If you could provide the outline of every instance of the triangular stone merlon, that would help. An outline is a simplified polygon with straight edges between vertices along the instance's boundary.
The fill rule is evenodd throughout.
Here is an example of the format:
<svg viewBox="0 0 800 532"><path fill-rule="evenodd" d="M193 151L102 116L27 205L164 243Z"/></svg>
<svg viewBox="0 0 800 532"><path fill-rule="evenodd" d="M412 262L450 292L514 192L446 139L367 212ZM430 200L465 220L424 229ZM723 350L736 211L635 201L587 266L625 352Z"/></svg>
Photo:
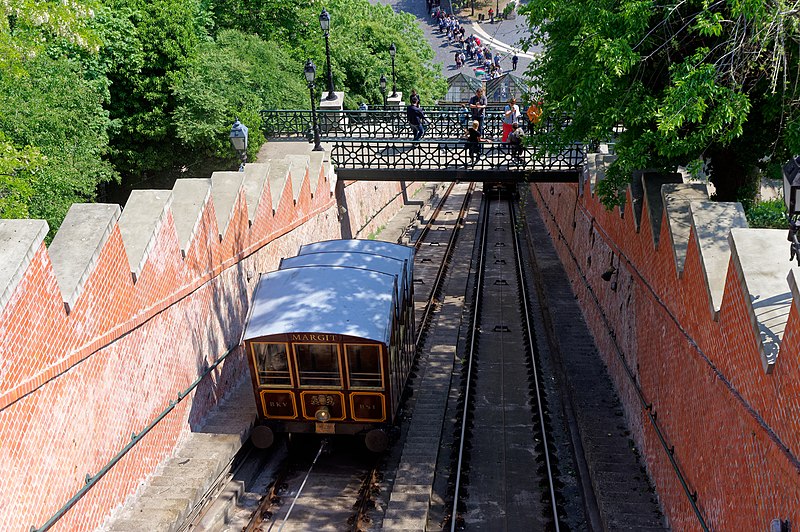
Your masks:
<svg viewBox="0 0 800 532"><path fill-rule="evenodd" d="M22 220L0 220L0 312L4 309L17 286L27 270L34 256L41 247L49 230L48 222L41 220L20 219Z"/></svg>
<svg viewBox="0 0 800 532"><path fill-rule="evenodd" d="M134 283L138 279L156 242L157 235L167 217L169 207L172 203L173 195L171 190L135 190L131 193L119 219L118 223Z"/></svg>
<svg viewBox="0 0 800 532"><path fill-rule="evenodd" d="M705 184L689 183L668 183L661 186L661 199L665 209L668 233L670 238L676 270L680 276L683 271L692 223L690 209L690 202L708 200L708 192Z"/></svg>
<svg viewBox="0 0 800 532"><path fill-rule="evenodd" d="M655 247L658 247L660 237L662 218L664 214L664 208L661 193L661 188L663 184L672 183L683 183L680 174L674 173L662 173L650 171L642 171L641 176L644 200L643 208L647 208L651 226L652 237Z"/></svg>
<svg viewBox="0 0 800 532"><path fill-rule="evenodd" d="M198 228L207 204L211 196L211 179L188 178L186 179L177 179L173 188L173 201L171 207L176 231L182 255L185 259L192 239Z"/></svg>
<svg viewBox="0 0 800 532"><path fill-rule="evenodd" d="M291 176L293 196L293 200L295 204L298 202L299 196L303 186L303 182L309 178L310 158L308 155L297 155L294 154L286 156L287 161L289 161L291 165Z"/></svg>
<svg viewBox="0 0 800 532"><path fill-rule="evenodd" d="M748 226L744 211L740 203L716 202L709 200L690 202L691 228L695 235L695 241L705 277L708 290L711 317L716 321L719 317L730 260L731 250L728 237L732 228L747 228Z"/></svg>
<svg viewBox="0 0 800 532"><path fill-rule="evenodd" d="M794 263L788 261L787 256L774 253L764 253L764 249L774 249L787 248L786 231L775 229L743 229L733 228L729 237L733 262L742 287L754 332L759 340L759 347L764 371L769 374L776 364L781 342L793 300L791 290L786 280L790 271L794 271L796 277L800 270Z"/></svg>
<svg viewBox="0 0 800 532"><path fill-rule="evenodd" d="M311 189L314 192L317 188L319 179L325 179L325 166L326 160L329 160L329 156L328 152L316 152L312 151L309 155L309 177Z"/></svg>
<svg viewBox="0 0 800 532"><path fill-rule="evenodd" d="M257 215L258 209L265 191L264 191L270 166L268 163L248 163L245 167L244 174L245 172L244 185L248 211L248 221L251 226L254 222Z"/></svg>
<svg viewBox="0 0 800 532"><path fill-rule="evenodd" d="M236 206L238 197L242 189L245 176L245 171L229 171L225 172L214 172L211 177L211 193L213 200L220 242L222 241L233 216L233 211Z"/></svg>
<svg viewBox="0 0 800 532"><path fill-rule="evenodd" d="M629 199L635 228L637 233L641 232L642 217L644 202L644 190L640 172L635 172L628 186Z"/></svg>
<svg viewBox="0 0 800 532"><path fill-rule="evenodd" d="M290 185L290 178L292 167L290 161L279 159L274 159L271 162L268 178L271 195L273 214L277 211L282 196L286 187Z"/></svg>
<svg viewBox="0 0 800 532"><path fill-rule="evenodd" d="M120 206L115 204L72 204L48 250L58 285L62 295L67 312L71 311L82 292L83 286L92 272L103 249L119 219L121 211Z"/></svg>

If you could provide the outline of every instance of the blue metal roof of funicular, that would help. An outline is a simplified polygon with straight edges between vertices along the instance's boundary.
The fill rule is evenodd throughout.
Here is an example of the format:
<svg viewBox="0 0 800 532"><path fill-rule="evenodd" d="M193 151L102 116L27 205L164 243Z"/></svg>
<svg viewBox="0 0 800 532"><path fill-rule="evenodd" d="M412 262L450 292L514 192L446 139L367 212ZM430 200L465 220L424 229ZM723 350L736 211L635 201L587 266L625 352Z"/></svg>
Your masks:
<svg viewBox="0 0 800 532"><path fill-rule="evenodd" d="M299 248L298 255L304 255L312 253L327 252L357 252L368 253L407 261L406 265L408 278L409 280L413 274L413 259L415 251L413 247L406 246L383 241L351 239L345 239L341 240L335 240L321 241L303 245Z"/></svg>
<svg viewBox="0 0 800 532"><path fill-rule="evenodd" d="M407 280L406 261L372 253L327 251L325 252L315 252L282 259L278 269L284 269L296 267L321 266L342 266L372 270L397 276L399 288L408 291L410 280Z"/></svg>
<svg viewBox="0 0 800 532"><path fill-rule="evenodd" d="M338 266L315 266L290 268L262 274L253 295L253 301L243 337L243 341L278 334L299 333L340 334L363 338L389 344L391 332L390 328L396 301L396 276L376 271Z"/></svg>

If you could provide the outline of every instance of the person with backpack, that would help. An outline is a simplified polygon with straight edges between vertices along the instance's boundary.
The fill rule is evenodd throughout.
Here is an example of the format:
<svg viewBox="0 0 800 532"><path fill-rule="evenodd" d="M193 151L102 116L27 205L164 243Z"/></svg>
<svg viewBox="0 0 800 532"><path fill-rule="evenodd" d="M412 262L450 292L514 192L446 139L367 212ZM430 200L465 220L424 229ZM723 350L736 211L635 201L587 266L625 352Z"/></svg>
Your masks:
<svg viewBox="0 0 800 532"><path fill-rule="evenodd" d="M523 142L524 132L517 122L512 124L512 130L507 137L507 142L510 146L511 150L510 153L515 163L519 163L523 152Z"/></svg>

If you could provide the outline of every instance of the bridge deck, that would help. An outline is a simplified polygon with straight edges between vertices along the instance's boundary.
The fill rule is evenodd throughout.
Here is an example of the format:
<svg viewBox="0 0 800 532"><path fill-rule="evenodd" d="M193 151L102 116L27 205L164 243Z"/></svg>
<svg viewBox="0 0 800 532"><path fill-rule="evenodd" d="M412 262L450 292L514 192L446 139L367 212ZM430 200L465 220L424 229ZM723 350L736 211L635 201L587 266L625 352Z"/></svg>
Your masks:
<svg viewBox="0 0 800 532"><path fill-rule="evenodd" d="M557 154L546 154L532 147L514 148L508 144L491 142L482 143L477 147L471 147L464 141L442 140L418 141L339 139L325 139L331 147L331 160L340 178L352 180L358 179L377 180L481 181L515 182L524 181L555 182L577 182L584 158L582 150L576 145Z"/></svg>

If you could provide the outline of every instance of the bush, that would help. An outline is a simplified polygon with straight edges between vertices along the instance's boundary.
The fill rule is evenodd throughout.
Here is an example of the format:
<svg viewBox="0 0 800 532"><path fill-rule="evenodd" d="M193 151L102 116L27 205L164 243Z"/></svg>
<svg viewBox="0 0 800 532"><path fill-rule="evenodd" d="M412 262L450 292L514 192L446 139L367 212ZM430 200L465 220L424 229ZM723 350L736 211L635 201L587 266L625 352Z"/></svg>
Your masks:
<svg viewBox="0 0 800 532"><path fill-rule="evenodd" d="M780 198L776 198L751 204L746 210L746 215L748 223L751 228L770 228L781 229L788 228L787 215L784 201Z"/></svg>

